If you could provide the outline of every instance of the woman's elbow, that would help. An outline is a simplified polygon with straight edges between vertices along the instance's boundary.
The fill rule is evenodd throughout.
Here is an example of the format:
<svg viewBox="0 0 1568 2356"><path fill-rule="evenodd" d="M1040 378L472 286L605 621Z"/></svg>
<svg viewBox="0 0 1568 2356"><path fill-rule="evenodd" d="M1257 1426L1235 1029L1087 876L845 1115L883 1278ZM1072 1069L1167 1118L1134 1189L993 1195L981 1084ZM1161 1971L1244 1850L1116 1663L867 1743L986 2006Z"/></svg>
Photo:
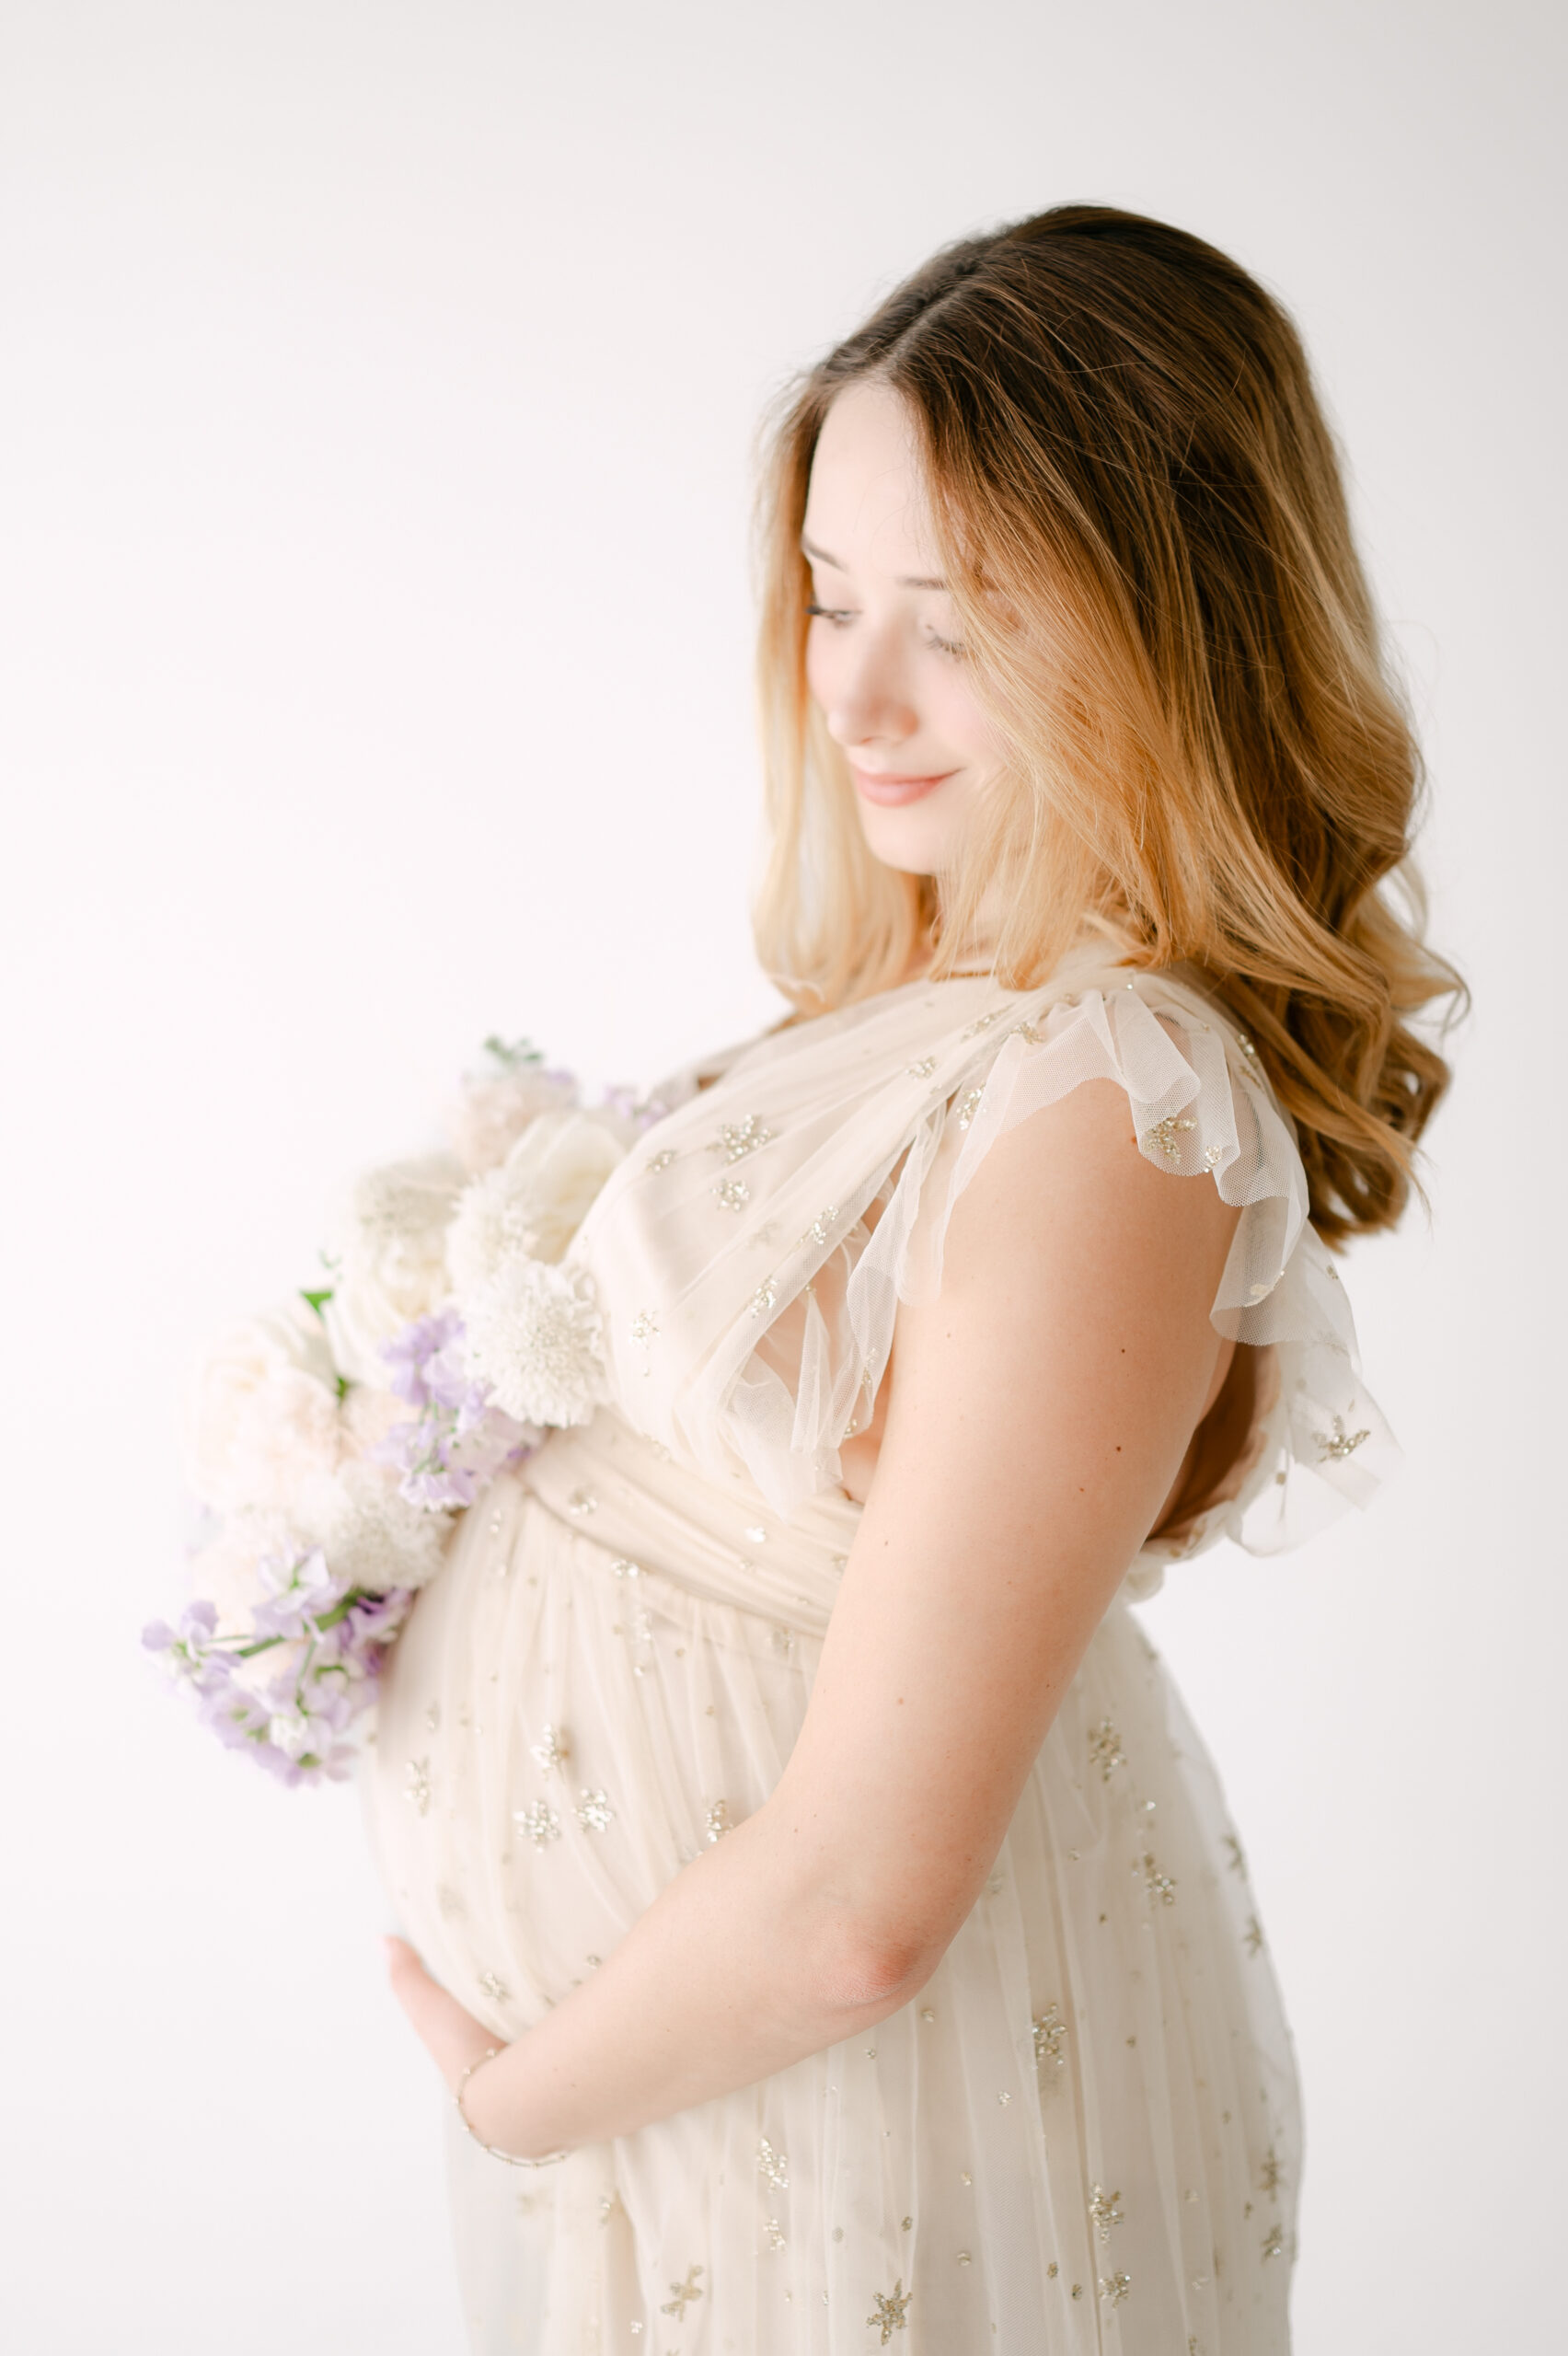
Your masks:
<svg viewBox="0 0 1568 2356"><path fill-rule="evenodd" d="M886 2016L917 1995L934 1973L949 1943L894 1918L868 1916L843 1905L824 1907L811 1945L809 1977L815 2003L825 2016L864 2026Z"/></svg>

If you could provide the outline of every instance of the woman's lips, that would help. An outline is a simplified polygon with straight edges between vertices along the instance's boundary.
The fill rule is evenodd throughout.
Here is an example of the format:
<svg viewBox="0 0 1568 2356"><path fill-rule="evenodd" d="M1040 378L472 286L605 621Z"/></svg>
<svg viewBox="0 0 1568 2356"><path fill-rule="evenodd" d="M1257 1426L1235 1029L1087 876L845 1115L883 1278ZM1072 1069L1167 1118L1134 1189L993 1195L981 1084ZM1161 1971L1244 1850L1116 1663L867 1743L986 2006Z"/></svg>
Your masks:
<svg viewBox="0 0 1568 2356"><path fill-rule="evenodd" d="M858 791L869 801L882 806L902 806L914 803L932 791L957 772L950 771L934 775L916 776L869 773L851 764L851 773Z"/></svg>

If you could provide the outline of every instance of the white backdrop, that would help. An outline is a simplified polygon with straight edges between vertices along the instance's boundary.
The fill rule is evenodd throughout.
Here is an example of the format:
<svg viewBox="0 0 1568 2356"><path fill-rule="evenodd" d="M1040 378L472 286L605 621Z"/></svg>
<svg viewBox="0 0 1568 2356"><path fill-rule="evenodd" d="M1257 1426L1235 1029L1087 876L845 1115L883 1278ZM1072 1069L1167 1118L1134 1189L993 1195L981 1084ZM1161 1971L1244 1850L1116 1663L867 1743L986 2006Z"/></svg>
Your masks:
<svg viewBox="0 0 1568 2356"><path fill-rule="evenodd" d="M349 1795L283 1794L192 1729L137 1652L139 1623L179 1600L174 1404L182 1367L214 1323L310 1280L330 1184L423 1130L483 1033L525 1031L595 1078L641 1080L769 1016L744 920L755 835L746 545L750 437L763 398L938 241L1069 196L1160 213L1233 249L1294 306L1352 455L1364 534L1421 710L1435 781L1426 847L1438 930L1476 987L1454 1099L1433 1135L1434 1221L1356 1254L1349 1275L1373 1385L1408 1446L1408 1472L1374 1514L1267 1566L1228 1553L1185 1569L1148 1612L1218 1757L1251 1857L1306 2073L1309 2145L1297 2312L1302 2356L1455 2356L1561 2332L1562 1969L1562 1529L1546 1456L1559 1355L1562 1086L1548 960L1562 893L1562 448L1560 22L1526 0L833 0L479 5L479 0L4 0L0 7L0 646L4 647L6 1449L14 1495L6 1554L5 2338L35 2356L132 2349L458 2356L436 2156L441 2096L382 1992L375 1892Z"/></svg>

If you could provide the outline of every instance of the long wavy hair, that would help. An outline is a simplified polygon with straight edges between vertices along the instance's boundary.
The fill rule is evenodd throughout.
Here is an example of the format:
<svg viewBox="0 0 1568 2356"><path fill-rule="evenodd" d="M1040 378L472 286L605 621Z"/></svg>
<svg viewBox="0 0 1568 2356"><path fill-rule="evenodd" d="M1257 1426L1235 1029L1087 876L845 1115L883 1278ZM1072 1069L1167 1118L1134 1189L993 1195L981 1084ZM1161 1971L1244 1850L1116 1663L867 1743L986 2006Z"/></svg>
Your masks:
<svg viewBox="0 0 1568 2356"><path fill-rule="evenodd" d="M1424 905L1408 854L1422 763L1353 540L1340 467L1297 329L1279 304L1230 259L1173 226L1109 208L1074 203L940 251L790 391L773 422L758 512L763 583L759 676L771 845L754 919L760 959L800 1012L815 1012L900 983L926 960L939 976L980 936L981 910L1005 912L987 940L1005 987L1036 987L1088 931L1120 963L1192 968L1251 1037L1298 1132L1317 1229L1331 1242L1396 1221L1412 1186L1413 1148L1449 1080L1447 1061L1407 1019L1462 987L1421 939ZM865 847L847 766L810 699L804 670L810 574L800 547L813 450L829 405L845 385L871 377L897 390L917 426L940 549L981 695L1001 730L1005 770L949 874L916 878L883 867Z"/></svg>

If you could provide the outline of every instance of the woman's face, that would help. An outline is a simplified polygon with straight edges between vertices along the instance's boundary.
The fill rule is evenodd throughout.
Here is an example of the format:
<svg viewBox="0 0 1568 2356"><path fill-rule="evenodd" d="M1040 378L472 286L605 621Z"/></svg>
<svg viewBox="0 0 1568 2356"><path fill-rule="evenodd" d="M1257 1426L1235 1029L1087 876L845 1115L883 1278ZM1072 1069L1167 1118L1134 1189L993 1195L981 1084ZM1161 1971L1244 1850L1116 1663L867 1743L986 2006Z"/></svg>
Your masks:
<svg viewBox="0 0 1568 2356"><path fill-rule="evenodd" d="M890 867L926 875L950 868L976 797L1001 767L1000 741L974 692L952 600L942 582L921 465L909 414L900 396L883 385L851 384L836 398L824 420L813 461L802 542L813 575L806 663L810 692L849 764L866 841L874 856Z"/></svg>

